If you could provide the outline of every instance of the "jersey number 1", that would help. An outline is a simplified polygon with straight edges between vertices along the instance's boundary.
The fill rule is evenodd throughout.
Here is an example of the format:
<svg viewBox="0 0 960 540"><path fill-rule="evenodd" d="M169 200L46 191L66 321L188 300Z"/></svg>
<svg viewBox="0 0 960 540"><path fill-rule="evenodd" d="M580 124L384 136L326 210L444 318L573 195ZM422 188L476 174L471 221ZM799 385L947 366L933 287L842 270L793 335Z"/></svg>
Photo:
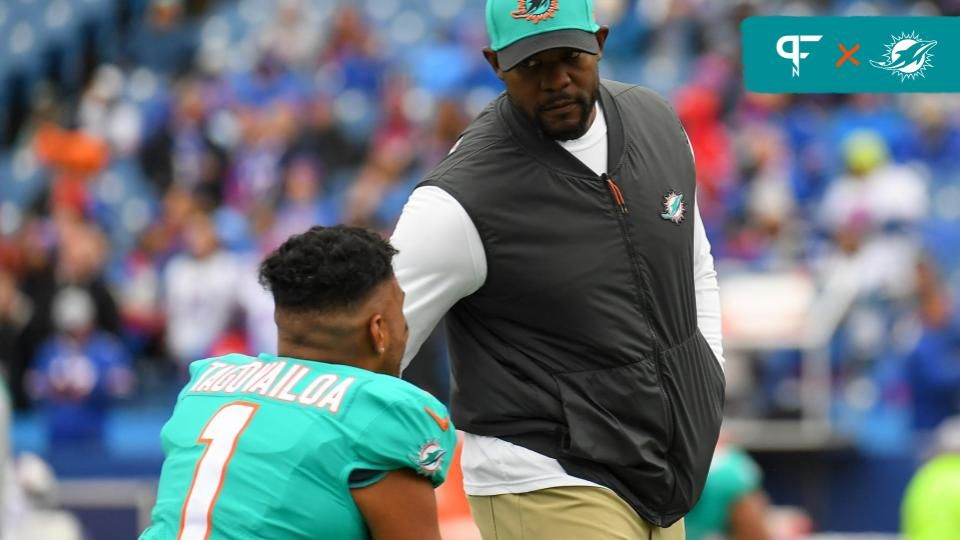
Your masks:
<svg viewBox="0 0 960 540"><path fill-rule="evenodd" d="M236 448L240 436L247 427L258 409L258 405L246 402L233 402L222 407L211 417L197 440L206 447L196 466L193 478L182 509L180 529L177 540L206 540L210 534L211 515L224 482L227 468Z"/></svg>

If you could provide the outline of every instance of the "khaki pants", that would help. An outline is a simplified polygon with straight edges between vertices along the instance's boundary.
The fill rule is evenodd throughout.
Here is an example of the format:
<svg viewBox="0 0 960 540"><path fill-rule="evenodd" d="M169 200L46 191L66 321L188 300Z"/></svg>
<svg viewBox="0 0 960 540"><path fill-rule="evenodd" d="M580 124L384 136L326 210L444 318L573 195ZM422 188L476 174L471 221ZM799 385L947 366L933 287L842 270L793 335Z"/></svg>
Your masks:
<svg viewBox="0 0 960 540"><path fill-rule="evenodd" d="M656 527L639 517L633 509L610 490L593 487L570 486L545 489L527 493L490 496L468 496L471 512L484 540L684 540L685 532L682 520L667 528Z"/></svg>

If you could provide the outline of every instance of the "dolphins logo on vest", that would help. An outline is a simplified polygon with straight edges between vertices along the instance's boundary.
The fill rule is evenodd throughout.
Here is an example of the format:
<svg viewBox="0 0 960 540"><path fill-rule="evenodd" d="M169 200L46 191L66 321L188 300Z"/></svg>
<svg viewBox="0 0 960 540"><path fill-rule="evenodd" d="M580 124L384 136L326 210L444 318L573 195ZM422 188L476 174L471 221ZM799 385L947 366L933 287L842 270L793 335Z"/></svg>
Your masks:
<svg viewBox="0 0 960 540"><path fill-rule="evenodd" d="M902 82L908 79L914 79L918 77L924 77L924 71L932 66L933 54L929 51L939 42L932 40L928 41L921 38L914 32L910 34L902 34L898 37L891 36L893 40L886 48L884 61L870 61L871 65L877 68L886 70L900 77Z"/></svg>
<svg viewBox="0 0 960 540"><path fill-rule="evenodd" d="M559 0L518 0L518 9L510 14L512 17L518 19L525 19L536 24L542 21L552 18L558 9Z"/></svg>
<svg viewBox="0 0 960 540"><path fill-rule="evenodd" d="M686 210L686 206L683 200L684 194L672 191L664 196L663 206L665 211L659 215L661 218L672 222L679 225L685 217Z"/></svg>

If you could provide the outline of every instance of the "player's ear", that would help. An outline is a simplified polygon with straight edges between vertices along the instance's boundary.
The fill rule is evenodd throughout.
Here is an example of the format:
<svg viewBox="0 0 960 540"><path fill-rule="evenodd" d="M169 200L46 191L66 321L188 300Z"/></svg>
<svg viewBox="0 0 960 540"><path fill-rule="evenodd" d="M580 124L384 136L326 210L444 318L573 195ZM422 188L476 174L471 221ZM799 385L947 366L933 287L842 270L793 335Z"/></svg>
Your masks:
<svg viewBox="0 0 960 540"><path fill-rule="evenodd" d="M488 47L483 49L483 54L486 60L491 67L494 71L497 77L502 80L504 78L503 71L500 69L499 60L495 51Z"/></svg>
<svg viewBox="0 0 960 540"><path fill-rule="evenodd" d="M372 346L374 355L378 357L383 355L386 350L389 343L390 336L386 324L385 320L381 314L377 313L370 318L369 325L369 330L370 342Z"/></svg>

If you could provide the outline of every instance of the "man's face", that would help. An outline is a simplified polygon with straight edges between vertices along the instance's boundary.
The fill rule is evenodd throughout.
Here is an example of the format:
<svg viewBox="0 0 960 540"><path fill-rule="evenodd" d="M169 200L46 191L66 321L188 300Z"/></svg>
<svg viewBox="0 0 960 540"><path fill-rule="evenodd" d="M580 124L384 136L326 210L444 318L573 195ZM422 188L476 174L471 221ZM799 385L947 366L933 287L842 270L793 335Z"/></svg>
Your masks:
<svg viewBox="0 0 960 540"><path fill-rule="evenodd" d="M484 50L485 57L505 84L510 100L533 120L545 135L556 140L571 140L581 137L590 127L595 104L599 96L599 82L598 61L602 57L570 48L556 48L540 52L524 60L508 71L501 70L495 53L489 49ZM601 52L608 31L605 26L596 33Z"/></svg>

